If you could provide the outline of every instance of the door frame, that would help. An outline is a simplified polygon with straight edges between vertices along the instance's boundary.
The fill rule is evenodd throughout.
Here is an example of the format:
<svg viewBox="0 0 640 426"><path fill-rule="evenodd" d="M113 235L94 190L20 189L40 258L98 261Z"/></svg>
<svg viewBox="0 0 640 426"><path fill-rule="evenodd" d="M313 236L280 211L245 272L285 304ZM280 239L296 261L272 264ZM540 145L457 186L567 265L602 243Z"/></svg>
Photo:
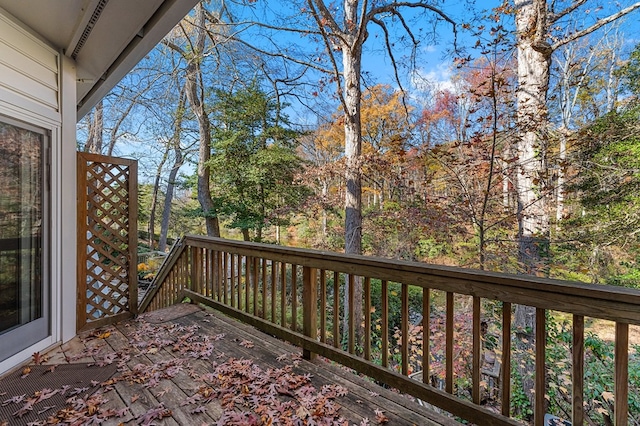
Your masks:
<svg viewBox="0 0 640 426"><path fill-rule="evenodd" d="M0 361L11 357L51 336L54 323L52 304L53 300L52 293L51 254L52 232L51 224L52 210L51 179L51 131L34 123L25 122L0 113L0 121L12 126L36 133L41 135L41 156L40 161L41 175L40 184L42 188L41 205L41 238L18 238L13 242L15 249L19 249L22 241L29 240L38 242L41 248L41 274L40 278L41 294L41 316L33 320L0 334Z"/></svg>

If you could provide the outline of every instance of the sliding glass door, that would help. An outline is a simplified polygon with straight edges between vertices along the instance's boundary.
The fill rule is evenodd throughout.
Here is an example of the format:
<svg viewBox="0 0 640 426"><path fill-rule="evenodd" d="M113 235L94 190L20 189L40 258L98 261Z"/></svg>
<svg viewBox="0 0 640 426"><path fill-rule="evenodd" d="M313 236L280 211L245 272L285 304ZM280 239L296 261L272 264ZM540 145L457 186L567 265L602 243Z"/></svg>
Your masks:
<svg viewBox="0 0 640 426"><path fill-rule="evenodd" d="M49 138L44 130L0 116L0 362L50 335L50 296L48 262L48 190L47 185L49 168L47 164Z"/></svg>

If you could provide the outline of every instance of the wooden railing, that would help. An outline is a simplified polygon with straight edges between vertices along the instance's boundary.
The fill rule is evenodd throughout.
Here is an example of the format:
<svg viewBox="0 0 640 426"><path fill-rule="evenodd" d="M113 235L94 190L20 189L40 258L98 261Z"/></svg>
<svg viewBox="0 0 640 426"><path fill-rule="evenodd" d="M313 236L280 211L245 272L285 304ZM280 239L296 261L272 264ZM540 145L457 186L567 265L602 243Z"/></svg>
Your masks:
<svg viewBox="0 0 640 426"><path fill-rule="evenodd" d="M572 318L572 347L567 369L571 376L570 397L572 424L581 425L585 422L584 403L585 372L584 367L585 317L615 321L615 383L612 390L614 421L617 426L628 425L629 363L629 324L640 325L640 292L634 290L382 259L196 236L186 236L176 242L140 307L140 312L163 308L188 297L194 302L205 304L303 348L305 357L312 358L318 354L402 391L467 421L482 425L515 425L520 423L511 416L513 344L516 338L512 325L513 308L516 304L530 306L535 312L534 342L547 342L547 320L550 311L558 311ZM491 409L482 404L482 391L486 380L483 359L487 321L487 303L496 311L497 347L495 351L499 364L497 404ZM533 424L543 426L546 409L545 394L548 388L548 367L545 363L546 344L532 344L534 379ZM460 355L454 348L466 338L470 341L469 397L460 396L454 367ZM347 313L339 303L346 296L349 301L357 300L356 282L362 283L362 329L356 325L356 303L347 303ZM469 310L470 324L466 336L455 330L457 313ZM394 306L399 307L399 320L395 331L389 327ZM416 290L422 297L419 315L410 297ZM378 308L372 305L372 289L380 289ZM426 338L410 345L411 335L418 336L427 329ZM442 387L436 379L440 364L444 364ZM440 317L432 306L436 298L443 305ZM444 330L434 332L434 318L440 318ZM434 347L436 341L442 342L443 348Z"/></svg>

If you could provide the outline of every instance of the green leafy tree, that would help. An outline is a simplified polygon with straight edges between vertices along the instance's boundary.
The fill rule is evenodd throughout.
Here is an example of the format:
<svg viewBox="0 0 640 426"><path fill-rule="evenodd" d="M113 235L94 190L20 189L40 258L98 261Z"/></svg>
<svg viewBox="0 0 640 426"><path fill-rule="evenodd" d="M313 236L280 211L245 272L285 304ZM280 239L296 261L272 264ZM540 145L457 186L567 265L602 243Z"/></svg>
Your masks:
<svg viewBox="0 0 640 426"><path fill-rule="evenodd" d="M636 99L640 96L640 44L638 44L630 55L629 60L618 70L617 74L621 77L624 88L630 92Z"/></svg>
<svg viewBox="0 0 640 426"><path fill-rule="evenodd" d="M297 138L300 133L290 128L286 117L281 112L281 106L258 87L256 82L247 87L229 92L218 90L215 94L217 100L213 106L212 156L208 163L210 169L213 199L217 210L230 219L229 226L241 230L245 240L262 241L264 229L270 225L283 226L307 193L307 189L298 182L297 176L301 170L303 163L296 152Z"/></svg>
<svg viewBox="0 0 640 426"><path fill-rule="evenodd" d="M577 154L577 162L580 166L580 172L573 189L577 195L578 208L567 229L576 245L588 254L589 273L595 283L600 281L616 284L637 286L637 277L640 272L637 265L640 241L640 150L640 104L637 99L640 89L636 81L640 68L640 45L631 55L630 60L617 71L629 93L625 106L604 116L582 130L577 139L583 141Z"/></svg>

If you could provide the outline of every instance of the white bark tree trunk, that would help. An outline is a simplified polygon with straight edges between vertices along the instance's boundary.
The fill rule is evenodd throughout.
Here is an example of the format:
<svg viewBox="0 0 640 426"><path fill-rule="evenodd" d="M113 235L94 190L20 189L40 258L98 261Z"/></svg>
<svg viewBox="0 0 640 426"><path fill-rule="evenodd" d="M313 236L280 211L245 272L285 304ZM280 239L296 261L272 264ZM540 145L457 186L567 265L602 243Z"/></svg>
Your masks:
<svg viewBox="0 0 640 426"><path fill-rule="evenodd" d="M549 206L547 182L548 114L546 99L549 83L549 72L552 49L546 41L546 21L547 17L546 2L542 0L516 0L516 15L518 70L517 117L519 135L516 145L518 160L516 184L518 203L519 245L518 255L525 274L545 274L547 269L549 238Z"/></svg>
<svg viewBox="0 0 640 426"><path fill-rule="evenodd" d="M547 5L545 0L515 0L516 10L517 53L518 65L517 117L518 135L516 146L516 154L518 158L515 181L517 197L518 239L518 259L524 274L543 275L547 273L550 225L549 198L547 191L547 182L548 112L546 100L549 84L549 76L552 48L547 42ZM529 391L535 386L531 374L533 367L522 354L526 354L535 343L535 310L532 306L516 305L514 323L517 337L515 341L517 370L522 381L522 386L533 405L535 396Z"/></svg>
<svg viewBox="0 0 640 426"><path fill-rule="evenodd" d="M104 125L103 114L103 102L101 99L96 106L92 117L89 122L89 134L88 139L84 147L85 152L101 154L102 152Z"/></svg>

